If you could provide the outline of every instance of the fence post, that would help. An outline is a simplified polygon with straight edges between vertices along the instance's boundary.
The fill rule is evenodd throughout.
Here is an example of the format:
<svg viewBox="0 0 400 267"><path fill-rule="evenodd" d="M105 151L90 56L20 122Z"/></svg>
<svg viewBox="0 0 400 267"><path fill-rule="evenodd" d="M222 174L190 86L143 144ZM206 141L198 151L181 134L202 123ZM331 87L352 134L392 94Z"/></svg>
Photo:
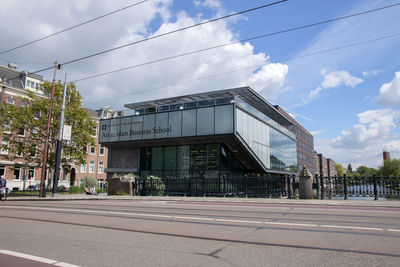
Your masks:
<svg viewBox="0 0 400 267"><path fill-rule="evenodd" d="M288 199L292 199L291 189L290 184L291 184L290 181L290 175L288 175L286 176L287 180L287 185L288 195Z"/></svg>
<svg viewBox="0 0 400 267"><path fill-rule="evenodd" d="M376 174L373 174L373 178L374 194L374 200L378 200L378 194L377 181Z"/></svg>
<svg viewBox="0 0 400 267"><path fill-rule="evenodd" d="M323 174L320 175L320 179L321 195L321 200L325 199L324 198L324 178Z"/></svg>
<svg viewBox="0 0 400 267"><path fill-rule="evenodd" d="M348 194L347 189L347 183L346 174L343 174L344 191L344 200L347 200L347 192Z"/></svg>
<svg viewBox="0 0 400 267"><path fill-rule="evenodd" d="M150 176L150 196L152 196L153 186L153 176Z"/></svg>
<svg viewBox="0 0 400 267"><path fill-rule="evenodd" d="M248 185L247 180L248 176L246 174L245 176L245 189L246 193L245 194L245 198L248 198Z"/></svg>

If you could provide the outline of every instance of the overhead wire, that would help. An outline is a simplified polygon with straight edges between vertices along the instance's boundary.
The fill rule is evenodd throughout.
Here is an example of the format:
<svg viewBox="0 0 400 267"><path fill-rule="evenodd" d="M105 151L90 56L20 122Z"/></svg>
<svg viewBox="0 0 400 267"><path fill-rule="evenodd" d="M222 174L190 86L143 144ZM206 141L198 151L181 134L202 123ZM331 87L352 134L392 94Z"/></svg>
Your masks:
<svg viewBox="0 0 400 267"><path fill-rule="evenodd" d="M171 31L146 38L133 42L99 52L82 57L61 63L59 64L62 66L66 65L80 61L97 56L111 52L117 50L130 46L140 43L158 38L175 33L185 30L193 28L210 23L221 20L225 19L250 12L264 8L282 3L289 0L280 0L275 2L259 6L238 12L227 15L198 23ZM50 67L48 67L29 73L34 74L42 72L53 69L54 65ZM16 78L18 77L13 77Z"/></svg>
<svg viewBox="0 0 400 267"><path fill-rule="evenodd" d="M170 84L149 89L137 91L133 93L112 97L108 97L105 99L99 99L92 101L87 102L86 104L90 104L100 102L106 100L116 99L124 97L136 95L141 93L145 93L151 91L155 91L169 87L183 84L198 81L216 77L230 74L256 68L262 67L271 63L267 63L265 64L260 64L249 66L245 68L238 69L219 73L198 78L189 80L185 80L180 82ZM301 58L308 57L335 51L358 46L387 39L396 37L400 37L400 33L396 33L398 34L393 34L380 37L368 40L337 47L318 51L291 57L280 60L277 60L277 62L286 62L290 60L295 60ZM131 109L121 110L124 111Z"/></svg>
<svg viewBox="0 0 400 267"><path fill-rule="evenodd" d="M278 31L257 36L244 39L223 44L201 49L188 52L155 60L114 70L81 78L73 81L73 82L77 82L95 78L127 70L140 67L173 59L190 55L211 50L235 44L254 40L272 36L293 31L299 30L320 25L325 24L358 16L378 11L400 5L400 3L397 3L390 5L365 11L332 19L322 21L291 28L284 30Z"/></svg>
<svg viewBox="0 0 400 267"><path fill-rule="evenodd" d="M144 1L137 2L119 9L113 11L94 18L75 25L64 29L53 33L34 40L15 47L0 52L0 55L3 54L19 49L38 42L49 38L54 36L68 31L84 25L100 19L111 15L122 11L138 5L148 1L150 0L142 0Z"/></svg>

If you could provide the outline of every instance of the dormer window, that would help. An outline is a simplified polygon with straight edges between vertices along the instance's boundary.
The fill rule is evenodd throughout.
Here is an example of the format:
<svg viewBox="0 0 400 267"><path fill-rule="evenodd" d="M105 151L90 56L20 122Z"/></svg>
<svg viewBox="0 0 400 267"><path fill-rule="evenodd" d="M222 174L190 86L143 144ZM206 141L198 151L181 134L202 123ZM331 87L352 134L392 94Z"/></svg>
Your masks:
<svg viewBox="0 0 400 267"><path fill-rule="evenodd" d="M12 105L15 104L15 100L11 97L10 97L8 98L7 99L7 103Z"/></svg>

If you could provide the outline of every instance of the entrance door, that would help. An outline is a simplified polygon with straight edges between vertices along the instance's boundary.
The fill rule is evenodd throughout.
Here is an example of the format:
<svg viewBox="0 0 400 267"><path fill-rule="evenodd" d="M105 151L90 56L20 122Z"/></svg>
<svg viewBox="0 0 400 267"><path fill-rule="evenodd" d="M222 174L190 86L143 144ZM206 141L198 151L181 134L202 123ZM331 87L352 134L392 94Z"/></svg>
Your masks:
<svg viewBox="0 0 400 267"><path fill-rule="evenodd" d="M70 186L74 186L75 185L76 173L75 168L73 168L71 169L70 180Z"/></svg>

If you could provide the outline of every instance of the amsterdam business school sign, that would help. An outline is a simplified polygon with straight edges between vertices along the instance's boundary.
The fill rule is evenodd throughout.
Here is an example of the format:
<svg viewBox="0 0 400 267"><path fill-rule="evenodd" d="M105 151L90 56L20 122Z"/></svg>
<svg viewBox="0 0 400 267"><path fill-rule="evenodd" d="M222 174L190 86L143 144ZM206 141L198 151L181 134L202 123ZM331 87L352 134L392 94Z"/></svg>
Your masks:
<svg viewBox="0 0 400 267"><path fill-rule="evenodd" d="M142 116L137 116L118 118L106 120L102 120L100 124L100 142L113 142L134 140L138 140L160 138L167 138L168 134L172 132L172 126L168 124L168 120L163 119L158 120L154 115L146 115Z"/></svg>

